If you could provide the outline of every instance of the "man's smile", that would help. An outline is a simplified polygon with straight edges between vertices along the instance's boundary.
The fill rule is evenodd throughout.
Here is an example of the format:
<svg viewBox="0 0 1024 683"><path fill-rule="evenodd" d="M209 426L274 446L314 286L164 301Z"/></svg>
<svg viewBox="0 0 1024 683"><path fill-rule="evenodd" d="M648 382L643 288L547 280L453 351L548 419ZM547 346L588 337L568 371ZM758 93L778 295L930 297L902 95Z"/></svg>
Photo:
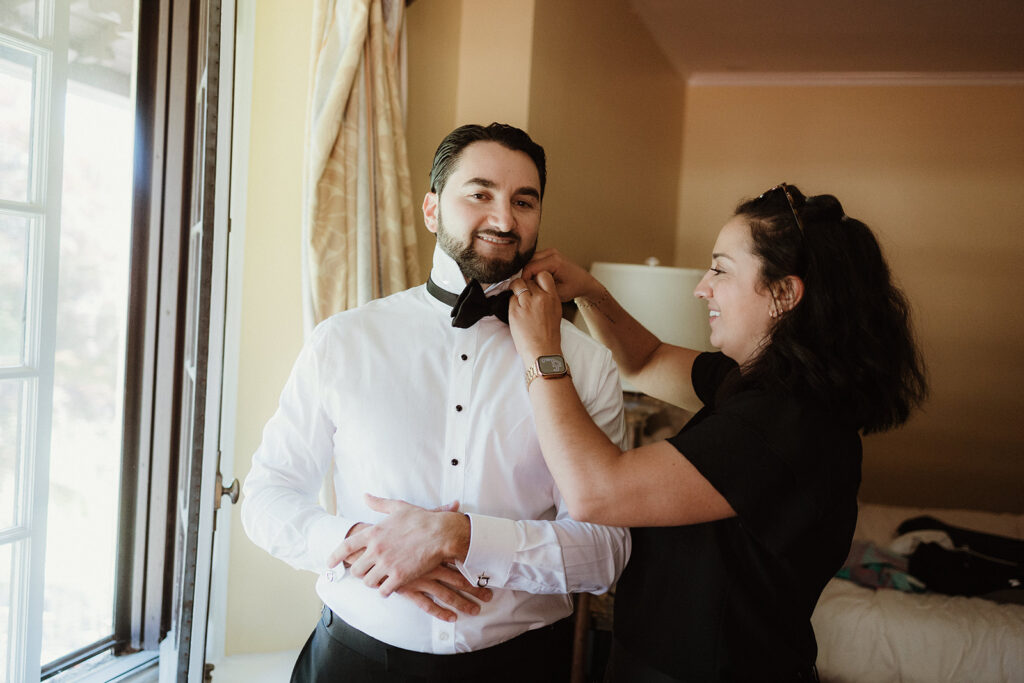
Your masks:
<svg viewBox="0 0 1024 683"><path fill-rule="evenodd" d="M477 233L476 238L486 243L498 246L504 246L518 244L519 238L513 235L505 236L501 236L488 233Z"/></svg>

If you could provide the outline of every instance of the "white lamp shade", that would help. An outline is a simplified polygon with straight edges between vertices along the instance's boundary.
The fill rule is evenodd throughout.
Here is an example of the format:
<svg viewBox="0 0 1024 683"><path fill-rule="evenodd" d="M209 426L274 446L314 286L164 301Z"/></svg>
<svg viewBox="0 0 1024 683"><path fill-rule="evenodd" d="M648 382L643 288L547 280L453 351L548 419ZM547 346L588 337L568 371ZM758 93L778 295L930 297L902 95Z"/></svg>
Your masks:
<svg viewBox="0 0 1024 683"><path fill-rule="evenodd" d="M633 264L594 262L589 270L607 289L622 307L663 342L703 351L712 350L709 340L710 330L707 304L693 295L694 290L706 271L695 269ZM583 330L588 331L581 314L576 314L575 324ZM627 382L623 381L624 389L634 390Z"/></svg>

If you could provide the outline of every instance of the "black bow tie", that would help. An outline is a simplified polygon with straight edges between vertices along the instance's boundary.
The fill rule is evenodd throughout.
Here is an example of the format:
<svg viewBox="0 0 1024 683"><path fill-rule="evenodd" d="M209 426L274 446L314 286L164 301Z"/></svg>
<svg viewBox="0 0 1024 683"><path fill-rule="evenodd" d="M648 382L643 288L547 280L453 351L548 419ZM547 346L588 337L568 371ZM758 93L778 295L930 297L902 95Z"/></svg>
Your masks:
<svg viewBox="0 0 1024 683"><path fill-rule="evenodd" d="M495 316L504 323L508 324L508 307L512 292L507 290L491 297L486 297L481 286L475 279L469 281L461 294L456 295L443 289L432 280L428 278L426 286L428 292L437 299L451 306L452 327L469 328L482 318L491 315Z"/></svg>

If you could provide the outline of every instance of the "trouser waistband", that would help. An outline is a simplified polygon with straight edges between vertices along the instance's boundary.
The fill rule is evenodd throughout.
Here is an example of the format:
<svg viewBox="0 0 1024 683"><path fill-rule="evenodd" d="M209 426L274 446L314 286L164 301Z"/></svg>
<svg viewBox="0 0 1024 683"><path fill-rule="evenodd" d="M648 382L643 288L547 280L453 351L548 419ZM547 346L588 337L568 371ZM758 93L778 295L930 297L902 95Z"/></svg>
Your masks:
<svg viewBox="0 0 1024 683"><path fill-rule="evenodd" d="M541 628L530 630L508 641L476 651L446 655L418 652L396 647L378 640L348 624L325 605L322 612L321 622L331 637L352 650L385 666L388 671L409 675L462 677L498 671L504 668L522 666L524 659L536 657L546 646L558 641L560 637L571 637L572 621L570 617Z"/></svg>

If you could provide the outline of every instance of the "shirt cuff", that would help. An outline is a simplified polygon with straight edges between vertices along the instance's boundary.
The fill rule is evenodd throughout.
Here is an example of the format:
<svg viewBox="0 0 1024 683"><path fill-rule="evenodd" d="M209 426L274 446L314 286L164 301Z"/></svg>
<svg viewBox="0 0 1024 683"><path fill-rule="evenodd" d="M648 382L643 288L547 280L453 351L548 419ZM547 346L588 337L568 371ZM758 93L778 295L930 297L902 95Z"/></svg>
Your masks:
<svg viewBox="0 0 1024 683"><path fill-rule="evenodd" d="M515 520L476 514L467 513L471 523L470 545L465 561L457 566L469 582L479 586L501 587L507 582L513 561L515 536Z"/></svg>
<svg viewBox="0 0 1024 683"><path fill-rule="evenodd" d="M310 525L309 529L308 544L310 556L315 564L318 573L333 571L336 576L344 575L346 568L342 562L332 570L328 570L327 563L329 557L345 538L349 531L357 522L345 518L326 514Z"/></svg>

